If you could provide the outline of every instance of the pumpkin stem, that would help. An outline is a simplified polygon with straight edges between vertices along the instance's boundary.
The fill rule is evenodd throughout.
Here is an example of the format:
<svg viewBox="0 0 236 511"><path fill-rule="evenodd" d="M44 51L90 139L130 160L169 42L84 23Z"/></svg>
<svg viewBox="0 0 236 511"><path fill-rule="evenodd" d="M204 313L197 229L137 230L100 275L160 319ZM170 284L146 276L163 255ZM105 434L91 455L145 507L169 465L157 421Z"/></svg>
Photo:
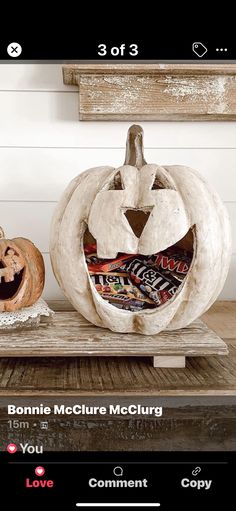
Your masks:
<svg viewBox="0 0 236 511"><path fill-rule="evenodd" d="M5 238L5 234L3 229L2 228L1 226L0 229L0 239Z"/></svg>
<svg viewBox="0 0 236 511"><path fill-rule="evenodd" d="M130 165L134 166L139 169L147 163L144 158L143 151L143 130L141 126L134 124L129 128L127 136L126 149L125 165Z"/></svg>

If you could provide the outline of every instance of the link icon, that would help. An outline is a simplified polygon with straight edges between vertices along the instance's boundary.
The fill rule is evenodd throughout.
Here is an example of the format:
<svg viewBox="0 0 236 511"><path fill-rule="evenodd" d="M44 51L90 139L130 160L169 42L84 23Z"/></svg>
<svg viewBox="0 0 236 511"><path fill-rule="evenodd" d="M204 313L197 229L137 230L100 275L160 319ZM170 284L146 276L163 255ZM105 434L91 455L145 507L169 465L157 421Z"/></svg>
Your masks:
<svg viewBox="0 0 236 511"><path fill-rule="evenodd" d="M201 468L200 467L196 467L192 472L192 475L195 476L196 476L201 472Z"/></svg>

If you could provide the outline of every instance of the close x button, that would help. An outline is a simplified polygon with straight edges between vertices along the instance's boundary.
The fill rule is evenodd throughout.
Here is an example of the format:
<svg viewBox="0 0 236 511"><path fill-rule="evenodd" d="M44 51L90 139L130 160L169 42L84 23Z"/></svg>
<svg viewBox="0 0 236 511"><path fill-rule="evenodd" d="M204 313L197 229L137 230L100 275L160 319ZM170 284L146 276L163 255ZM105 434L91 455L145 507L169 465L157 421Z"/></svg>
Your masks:
<svg viewBox="0 0 236 511"><path fill-rule="evenodd" d="M15 58L19 57L20 56L22 52L22 48L20 44L17 42L11 42L7 47L7 52L10 57Z"/></svg>

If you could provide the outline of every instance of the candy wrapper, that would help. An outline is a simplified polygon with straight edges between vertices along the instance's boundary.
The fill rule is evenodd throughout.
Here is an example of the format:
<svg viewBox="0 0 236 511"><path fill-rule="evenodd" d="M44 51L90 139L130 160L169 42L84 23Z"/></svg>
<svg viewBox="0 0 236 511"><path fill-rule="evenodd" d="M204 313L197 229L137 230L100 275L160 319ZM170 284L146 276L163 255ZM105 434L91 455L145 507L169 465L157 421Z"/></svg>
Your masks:
<svg viewBox="0 0 236 511"><path fill-rule="evenodd" d="M126 267L125 266L126 262L130 261L129 260L133 259L134 255L127 255L123 254L114 260L102 260L97 258L97 261L95 261L95 257L93 253L91 258L91 254L88 259L86 257L86 259L88 266L89 272L94 272L92 273L99 272L113 272L118 269Z"/></svg>
<svg viewBox="0 0 236 511"><path fill-rule="evenodd" d="M183 281L187 274L189 270L191 264L192 258L192 254L184 250L178 250L174 248L170 248L165 251L155 254L144 259L145 263L150 266L154 266L159 269L163 274L167 275L171 275L175 276L178 280Z"/></svg>
<svg viewBox="0 0 236 511"><path fill-rule="evenodd" d="M124 272L120 273L112 272L114 273L100 273L96 272L94 273L90 272L91 279L96 289L103 299L107 300L115 306L128 310L140 310L146 308L151 308L155 307L155 302L152 300L138 288L133 284L128 274Z"/></svg>
<svg viewBox="0 0 236 511"><path fill-rule="evenodd" d="M168 276L162 273L154 266L150 266L144 263L142 259L137 257L131 261L126 267L127 272L131 275L131 280L138 286L140 290L156 303L157 306L160 306L173 296L177 290L181 282L173 276Z"/></svg>
<svg viewBox="0 0 236 511"><path fill-rule="evenodd" d="M130 254L118 254L116 259L101 259L97 257L96 244L85 245L84 250L89 273L93 283L97 291L103 298L113 305L119 308L131 311L137 311L149 308L159 307L172 298L185 278L189 270L191 263L193 254L181 248L173 247L159 253L149 256Z"/></svg>

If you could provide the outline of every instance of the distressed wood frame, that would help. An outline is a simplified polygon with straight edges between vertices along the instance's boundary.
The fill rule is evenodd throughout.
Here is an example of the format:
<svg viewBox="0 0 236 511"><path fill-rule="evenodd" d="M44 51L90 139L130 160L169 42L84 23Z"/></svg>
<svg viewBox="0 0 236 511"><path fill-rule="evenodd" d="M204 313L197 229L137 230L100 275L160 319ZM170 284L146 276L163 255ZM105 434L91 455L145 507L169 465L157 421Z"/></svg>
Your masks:
<svg viewBox="0 0 236 511"><path fill-rule="evenodd" d="M63 75L64 83L68 85L78 85L79 91L79 120L148 120L171 121L195 121L236 120L236 65L230 64L71 64L63 66Z"/></svg>

